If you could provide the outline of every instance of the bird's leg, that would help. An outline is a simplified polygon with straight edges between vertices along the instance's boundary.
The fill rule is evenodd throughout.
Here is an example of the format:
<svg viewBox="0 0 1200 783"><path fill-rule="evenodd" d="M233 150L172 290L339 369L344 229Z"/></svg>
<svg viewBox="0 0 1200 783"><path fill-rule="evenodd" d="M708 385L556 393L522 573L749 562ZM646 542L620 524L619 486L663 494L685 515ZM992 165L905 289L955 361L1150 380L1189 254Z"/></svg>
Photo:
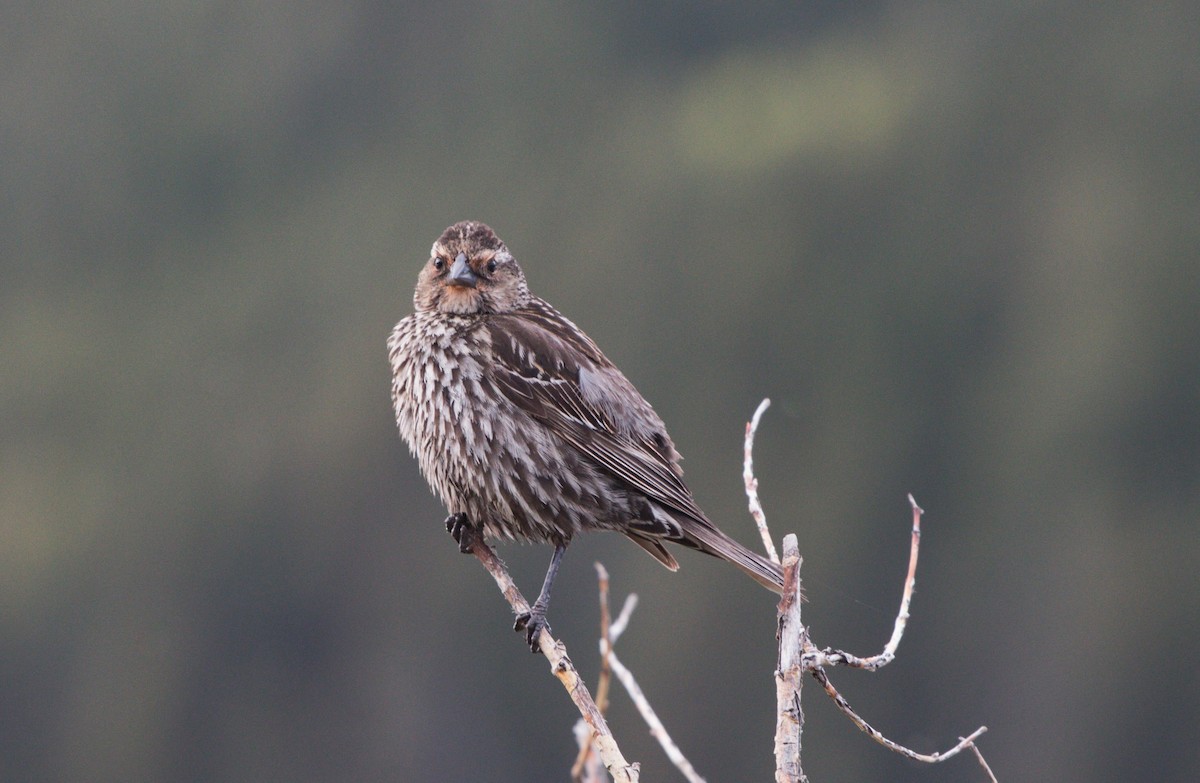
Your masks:
<svg viewBox="0 0 1200 783"><path fill-rule="evenodd" d="M475 539L479 532L465 513L456 513L448 516L445 521L445 526L459 546L460 551L465 554L471 553Z"/></svg>
<svg viewBox="0 0 1200 783"><path fill-rule="evenodd" d="M532 653L540 652L538 637L542 628L549 628L546 617L552 585L566 549L566 543L560 543L556 546L539 595L531 608L530 612L519 614L514 624L514 631L526 631L526 638Z"/></svg>

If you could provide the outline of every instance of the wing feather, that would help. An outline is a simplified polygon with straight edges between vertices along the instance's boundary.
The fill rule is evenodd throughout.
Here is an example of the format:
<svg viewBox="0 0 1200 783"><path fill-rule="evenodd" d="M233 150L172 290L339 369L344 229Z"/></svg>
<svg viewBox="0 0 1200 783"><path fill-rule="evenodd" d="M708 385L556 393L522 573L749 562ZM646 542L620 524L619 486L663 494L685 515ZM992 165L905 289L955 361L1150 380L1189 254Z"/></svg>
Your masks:
<svg viewBox="0 0 1200 783"><path fill-rule="evenodd" d="M658 416L630 383L585 334L546 303L536 299L525 308L489 318L495 362L497 387L510 401L609 474L668 509L684 515L706 527L712 527L682 480L678 455Z"/></svg>

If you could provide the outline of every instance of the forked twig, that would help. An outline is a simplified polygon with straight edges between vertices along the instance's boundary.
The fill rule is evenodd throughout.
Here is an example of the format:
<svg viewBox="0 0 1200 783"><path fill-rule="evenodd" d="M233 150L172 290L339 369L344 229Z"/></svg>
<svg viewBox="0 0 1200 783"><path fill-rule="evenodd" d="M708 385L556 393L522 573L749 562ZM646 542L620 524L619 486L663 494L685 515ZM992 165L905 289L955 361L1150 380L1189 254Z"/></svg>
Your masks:
<svg viewBox="0 0 1200 783"><path fill-rule="evenodd" d="M602 630L600 644L602 660L602 679L607 671L613 673L622 684L650 729L651 734L659 743L665 754L690 783L706 783L672 739L631 672L619 659L613 647L616 641L627 627L631 615L638 602L635 593L628 596L617 619L610 624L609 619L607 571L597 562L600 587ZM586 755L582 752L572 772L578 769L581 774L586 764ZM603 680L597 691L607 687Z"/></svg>
<svg viewBox="0 0 1200 783"><path fill-rule="evenodd" d="M911 759L928 763L940 762L957 754L967 747L974 747L973 741L987 730L986 726L981 727L954 747L944 752L929 754L918 753L887 738L853 710L847 701L833 685L823 667L840 665L872 671L876 671L894 660L896 651L905 630L914 589L920 538L920 521L923 511L910 493L908 499L912 509L912 528L909 563L902 594L902 599L891 637L880 654L863 658L841 651L828 648L818 651L810 645L802 659L804 667L817 680L839 709L862 731L878 743L899 754ZM982 757L976 748L976 756Z"/></svg>
<svg viewBox="0 0 1200 783"><path fill-rule="evenodd" d="M912 509L912 521L910 557L899 610L895 620L892 635L880 654L868 657L859 657L845 651L828 648L819 651L815 650L806 651L805 665L810 668L820 666L835 666L839 665L876 671L894 660L896 651L904 633L909 616L909 609L915 586L915 577L918 560L920 537L920 522L923 511L910 493L908 499Z"/></svg>
<svg viewBox="0 0 1200 783"><path fill-rule="evenodd" d="M830 682L824 667L839 665L876 671L892 661L906 628L913 591L919 550L921 509L911 494L907 496L913 511L909 564L899 609L890 638L880 654L863 658L832 648L816 649L800 621L800 563L794 535L784 538L784 588L779 607L779 664L775 673L777 690L776 779L779 783L799 783L806 780L800 765L800 749L804 718L800 701L800 672L807 671L816 679L841 711L862 731L884 746L911 759L928 763L942 762L969 747L994 783L996 779L973 741L988 730L981 727L947 751L930 754L918 753L887 738L858 715ZM743 474L750 508L769 556L778 562L762 508L757 496L757 481L753 474L752 452L753 440L763 412L770 403L765 398L747 425Z"/></svg>

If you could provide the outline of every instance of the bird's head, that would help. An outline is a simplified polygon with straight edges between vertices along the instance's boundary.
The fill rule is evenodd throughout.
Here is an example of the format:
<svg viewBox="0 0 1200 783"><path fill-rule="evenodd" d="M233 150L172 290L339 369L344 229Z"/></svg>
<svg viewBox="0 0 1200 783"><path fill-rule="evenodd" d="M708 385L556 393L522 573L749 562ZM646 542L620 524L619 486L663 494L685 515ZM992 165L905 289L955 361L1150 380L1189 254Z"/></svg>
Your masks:
<svg viewBox="0 0 1200 783"><path fill-rule="evenodd" d="M487 225L472 221L463 221L448 227L433 244L430 258L420 273L414 296L414 305L418 311L433 311L464 315L508 312L528 302L530 295L521 269L505 245Z"/></svg>

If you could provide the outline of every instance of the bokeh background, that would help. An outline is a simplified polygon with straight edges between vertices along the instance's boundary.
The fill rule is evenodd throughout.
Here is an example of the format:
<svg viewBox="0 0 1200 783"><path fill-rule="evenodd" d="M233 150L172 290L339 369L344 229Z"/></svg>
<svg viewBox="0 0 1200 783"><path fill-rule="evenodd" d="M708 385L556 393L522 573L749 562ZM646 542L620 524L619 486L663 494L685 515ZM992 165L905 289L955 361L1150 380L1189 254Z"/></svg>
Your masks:
<svg viewBox="0 0 1200 783"><path fill-rule="evenodd" d="M458 553L392 422L384 342L439 231L463 217L489 221L523 263L533 287L588 331L656 406L681 449L696 496L728 532L754 545L740 480L742 427L762 397L772 398L756 451L763 500L776 534L799 533L809 602L804 614L818 643L873 654L889 636L907 557L910 490L928 511L914 613L897 662L880 673L836 672L842 692L884 733L923 752L942 749L983 723L982 747L1001 780L1190 781L1200 778L1200 51L1200 5L1183 2L382 3L8 2L0 16L0 780L96 781L564 780L574 755L571 703L509 628L510 613L484 571ZM730 567L685 551L673 576L617 536L582 538L569 550L550 617L581 669L595 680L597 613L593 560L607 564L617 599L635 590L643 601L620 648L684 751L710 781L771 779L774 600ZM871 745L812 686L806 690L805 768L812 780L962 781L984 778L968 756L929 769ZM647 781L677 779L622 693L614 694L612 726ZM508 545L501 552L529 594L539 586L549 550Z"/></svg>

